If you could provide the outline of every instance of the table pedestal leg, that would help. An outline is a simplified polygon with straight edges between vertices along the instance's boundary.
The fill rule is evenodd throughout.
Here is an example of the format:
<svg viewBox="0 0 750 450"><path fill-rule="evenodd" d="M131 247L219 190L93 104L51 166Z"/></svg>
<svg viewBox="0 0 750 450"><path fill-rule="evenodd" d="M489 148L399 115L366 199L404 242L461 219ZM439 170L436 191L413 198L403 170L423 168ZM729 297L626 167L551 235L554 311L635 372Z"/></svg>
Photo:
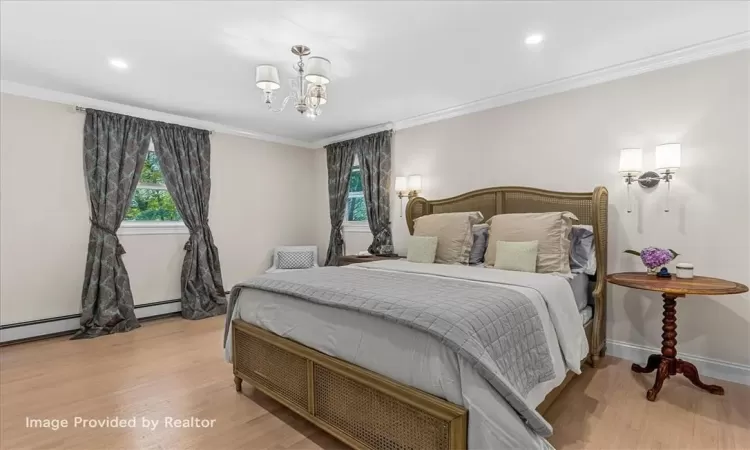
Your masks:
<svg viewBox="0 0 750 450"><path fill-rule="evenodd" d="M654 354L650 355L645 366L633 364L630 369L637 373L650 373L657 369L656 376L653 387L647 391L646 397L650 401L655 401L658 394L667 378L680 373L687 377L694 385L716 395L723 395L724 391L722 387L714 385L706 385L700 379L696 367L691 363L676 358L676 335L676 301L677 295L664 293L662 296L664 300L663 327L661 355Z"/></svg>
<svg viewBox="0 0 750 450"><path fill-rule="evenodd" d="M645 367L634 363L631 367L631 370L637 373L650 373L659 368L660 363L662 358L660 354L653 354L648 357L648 361Z"/></svg>
<svg viewBox="0 0 750 450"><path fill-rule="evenodd" d="M678 372L682 373L686 377L696 386L707 391L712 394L717 395L724 395L724 390L721 386L715 385L706 385L701 381L696 367L692 363L678 359Z"/></svg>

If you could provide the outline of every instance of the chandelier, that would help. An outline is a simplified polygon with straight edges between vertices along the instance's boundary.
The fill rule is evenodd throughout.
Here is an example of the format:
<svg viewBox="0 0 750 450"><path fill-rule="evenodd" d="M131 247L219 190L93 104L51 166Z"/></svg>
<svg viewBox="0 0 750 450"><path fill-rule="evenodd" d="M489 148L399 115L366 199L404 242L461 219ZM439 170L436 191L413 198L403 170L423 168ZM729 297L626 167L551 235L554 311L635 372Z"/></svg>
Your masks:
<svg viewBox="0 0 750 450"><path fill-rule="evenodd" d="M274 91L280 88L278 69L272 65L260 65L256 67L256 86L263 91L263 101L271 112L278 113L284 110L289 101L293 102L296 110L301 114L305 114L309 118L314 119L322 113L321 106L327 102L326 86L330 81L330 71L331 65L328 59L317 56L308 57L306 64L302 57L310 55L311 51L309 47L302 45L296 45L291 48L292 53L300 58L292 67L298 75L290 80L291 93L282 100L280 108L273 108L272 103L274 99Z"/></svg>

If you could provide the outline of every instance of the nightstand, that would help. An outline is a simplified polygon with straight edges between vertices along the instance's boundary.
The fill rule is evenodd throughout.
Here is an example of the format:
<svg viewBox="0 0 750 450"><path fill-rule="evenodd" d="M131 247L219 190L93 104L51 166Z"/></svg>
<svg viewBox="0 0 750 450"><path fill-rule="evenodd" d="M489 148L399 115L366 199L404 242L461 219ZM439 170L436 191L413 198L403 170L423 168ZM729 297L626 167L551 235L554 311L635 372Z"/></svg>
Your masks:
<svg viewBox="0 0 750 450"><path fill-rule="evenodd" d="M404 257L396 255L392 256L381 256L373 255L362 257L355 255L344 255L339 258L338 266L345 266L351 264L370 262L376 261L389 260L404 259Z"/></svg>
<svg viewBox="0 0 750 450"><path fill-rule="evenodd" d="M707 295L739 294L749 291L746 285L722 279L698 276L690 279L681 279L674 276L670 278L662 278L644 273L632 273L619 273L608 275L606 280L610 283L631 288L661 292L663 299L663 328L661 354L653 354L649 357L645 366L633 364L631 370L637 373L650 373L657 370L654 386L647 391L647 400L655 401L664 381L671 376L681 374L688 378L694 385L715 395L724 395L724 389L716 385L706 385L700 380L697 368L692 363L677 358L676 339L677 333L676 300L690 294Z"/></svg>

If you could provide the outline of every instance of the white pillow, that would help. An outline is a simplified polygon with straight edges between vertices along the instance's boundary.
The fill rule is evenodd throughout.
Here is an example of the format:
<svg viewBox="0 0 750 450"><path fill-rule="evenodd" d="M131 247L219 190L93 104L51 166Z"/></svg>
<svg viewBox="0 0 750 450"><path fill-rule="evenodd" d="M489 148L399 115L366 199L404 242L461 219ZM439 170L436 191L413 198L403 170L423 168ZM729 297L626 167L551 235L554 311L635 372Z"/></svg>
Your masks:
<svg viewBox="0 0 750 450"><path fill-rule="evenodd" d="M528 272L536 272L538 249L538 241L517 242L497 241L496 243L495 268L506 270Z"/></svg>
<svg viewBox="0 0 750 450"><path fill-rule="evenodd" d="M421 263L434 263L438 244L438 237L434 236L410 236L407 251L407 261Z"/></svg>

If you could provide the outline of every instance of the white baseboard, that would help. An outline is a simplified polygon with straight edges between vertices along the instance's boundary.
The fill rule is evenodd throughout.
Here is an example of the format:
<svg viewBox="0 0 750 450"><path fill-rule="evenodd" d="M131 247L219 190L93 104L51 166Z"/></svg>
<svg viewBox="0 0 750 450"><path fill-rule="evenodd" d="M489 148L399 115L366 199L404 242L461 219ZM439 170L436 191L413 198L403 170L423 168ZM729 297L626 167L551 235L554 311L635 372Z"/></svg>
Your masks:
<svg viewBox="0 0 750 450"><path fill-rule="evenodd" d="M702 376L710 377L746 385L750 385L750 366L713 359L678 352L678 357L694 364ZM660 354L660 349L614 340L607 340L607 354L623 359L642 364L646 362L648 356L652 354Z"/></svg>
<svg viewBox="0 0 750 450"><path fill-rule="evenodd" d="M27 339L40 336L53 335L78 329L80 326L80 318L76 315L57 318L58 320L34 323L35 322L24 323L12 328L4 328L0 329L0 343Z"/></svg>
<svg viewBox="0 0 750 450"><path fill-rule="evenodd" d="M139 319L180 312L181 310L181 302L179 299L168 303L163 302L152 304L136 305L135 310L136 317Z"/></svg>
<svg viewBox="0 0 750 450"><path fill-rule="evenodd" d="M72 315L22 323L0 326L0 343L29 339L37 337L67 333L77 330L80 326L80 314ZM181 303L179 299L167 301L151 303L147 304L135 305L135 311L136 317L140 319L180 312L181 310Z"/></svg>

